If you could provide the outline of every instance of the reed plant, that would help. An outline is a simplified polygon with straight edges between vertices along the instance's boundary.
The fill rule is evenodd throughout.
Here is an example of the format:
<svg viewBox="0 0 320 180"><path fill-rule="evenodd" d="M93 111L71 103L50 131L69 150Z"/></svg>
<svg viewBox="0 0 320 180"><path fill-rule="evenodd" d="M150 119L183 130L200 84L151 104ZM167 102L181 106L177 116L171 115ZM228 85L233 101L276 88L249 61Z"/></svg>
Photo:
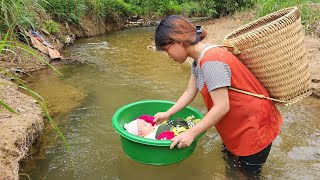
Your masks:
<svg viewBox="0 0 320 180"><path fill-rule="evenodd" d="M68 150L69 154L70 153L70 149L69 145L66 140L65 136L63 134L56 125L50 116L48 108L47 108L45 99L42 96L35 92L29 87L19 78L8 71L1 68L0 67L0 72L8 76L12 79L14 80L15 84L4 84L7 85L14 85L24 90L32 97L38 102L50 124L56 131L59 135L63 141ZM64 76L55 68L51 65L44 59L40 56L35 53L33 49L24 44L14 41L11 40L10 32L12 32L13 31L9 29L7 33L5 34L3 39L0 40L0 54L9 53L14 53L18 49L28 53L32 55L37 59L45 63L46 64L58 74L62 77ZM0 103L4 108L13 113L18 113L13 109L1 99L0 98Z"/></svg>
<svg viewBox="0 0 320 180"><path fill-rule="evenodd" d="M17 29L21 32L30 28L35 29L40 26L39 25L40 20L37 12L43 11L43 9L39 3L36 2L38 1L32 0L1 0L0 9L1 7L0 14L0 34L4 34L10 29L17 30ZM9 35L15 35L14 33L10 33Z"/></svg>

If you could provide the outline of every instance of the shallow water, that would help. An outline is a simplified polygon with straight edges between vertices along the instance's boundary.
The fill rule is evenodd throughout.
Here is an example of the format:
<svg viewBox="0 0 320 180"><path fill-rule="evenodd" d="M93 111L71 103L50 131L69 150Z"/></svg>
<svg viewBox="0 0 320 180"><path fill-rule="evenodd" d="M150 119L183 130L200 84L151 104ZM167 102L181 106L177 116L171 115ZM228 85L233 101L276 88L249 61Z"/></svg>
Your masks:
<svg viewBox="0 0 320 180"><path fill-rule="evenodd" d="M62 79L49 69L34 73L32 78L26 79L35 91L44 96L47 101L54 120L65 136L71 148L71 155L67 153L66 147L48 123L39 141L34 147L28 161L22 163L20 174L28 174L33 179L113 179L117 180L154 179L195 179L199 180L216 179L244 179L243 175L233 168L228 166L223 158L221 141L215 130L211 129L200 139L196 150L189 158L176 164L164 166L154 166L142 164L134 161L127 157L122 150L119 137L112 127L111 120L113 113L122 106L129 103L145 99L158 99L174 101L181 95L188 82L190 74L189 64L179 65L172 61L164 54L152 51L146 47L152 43L153 28L139 28L110 33L106 35L78 40L75 44L65 49L64 56L94 62L95 66L83 64L56 66L66 77ZM320 100L312 97L308 97L302 101L289 107L278 107L284 119L281 133L273 144L267 163L263 167L261 179L320 179ZM205 113L205 107L199 95L190 105ZM20 179L27 179L26 176L21 175Z"/></svg>

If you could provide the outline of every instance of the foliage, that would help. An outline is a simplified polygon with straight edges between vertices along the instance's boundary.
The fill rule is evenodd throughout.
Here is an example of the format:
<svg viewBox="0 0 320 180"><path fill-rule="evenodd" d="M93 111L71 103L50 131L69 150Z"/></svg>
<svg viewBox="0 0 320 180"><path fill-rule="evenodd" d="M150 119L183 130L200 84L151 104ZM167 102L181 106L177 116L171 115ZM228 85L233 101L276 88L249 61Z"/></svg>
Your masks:
<svg viewBox="0 0 320 180"><path fill-rule="evenodd" d="M189 17L200 16L205 16L216 17L232 13L237 10L251 6L254 0L160 0L162 1L154 0L84 0L2 0L0 15L0 32L5 33L8 29L9 25L13 24L14 27L18 27L37 29L41 21L39 18L39 11L45 11L49 14L56 20L60 22L66 22L78 25L82 23L83 16L87 13L99 19L104 19L119 15L122 16L137 16L135 15L154 17L161 17L172 14L182 14ZM45 22L46 29L54 33L57 29L54 22L50 21Z"/></svg>
<svg viewBox="0 0 320 180"><path fill-rule="evenodd" d="M320 20L320 4L319 2L317 6L312 6L312 4L306 3L300 5L300 9L302 18L302 23L305 28L306 32L309 33L313 31L312 27L311 27L315 22Z"/></svg>
<svg viewBox="0 0 320 180"><path fill-rule="evenodd" d="M44 21L43 26L43 28L49 32L51 34L53 34L59 31L59 26L55 21L51 20L46 20L48 21Z"/></svg>
<svg viewBox="0 0 320 180"><path fill-rule="evenodd" d="M258 15L260 17L281 9L283 8L295 6L299 7L301 14L302 23L306 30L308 32L312 31L310 27L315 21L320 19L320 13L319 15L320 9L320 0L294 0L290 1L276 0L257 0L257 5L259 6ZM312 6L312 3L318 5L316 6Z"/></svg>
<svg viewBox="0 0 320 180"><path fill-rule="evenodd" d="M217 15L222 16L234 13L236 10L240 10L244 8L247 8L253 6L255 0L216 0L215 3L215 9L217 13ZM205 1L209 1L211 0L207 0Z"/></svg>
<svg viewBox="0 0 320 180"><path fill-rule="evenodd" d="M229 14L235 12L235 11L245 7L249 7L253 5L254 0L164 0L160 1L154 0L145 1L139 0L127 0L127 2L133 5L137 5L143 7L143 14L147 15L151 15L156 14L162 16L173 14L180 14L182 13L190 17L197 16L205 16L216 17Z"/></svg>
<svg viewBox="0 0 320 180"><path fill-rule="evenodd" d="M78 25L80 25L82 21L82 17L83 17L87 9L87 7L84 0L41 0L40 3L46 11L52 14L57 19L61 22L65 22L64 21L72 23Z"/></svg>
<svg viewBox="0 0 320 180"><path fill-rule="evenodd" d="M184 16L188 17L192 17L201 16L201 8L198 2L188 2L181 4L181 11L182 11Z"/></svg>
<svg viewBox="0 0 320 180"><path fill-rule="evenodd" d="M181 12L181 7L176 1L168 0L167 2L165 1L160 1L162 2L159 7L157 13L161 15L178 14L182 13Z"/></svg>
<svg viewBox="0 0 320 180"><path fill-rule="evenodd" d="M132 15L141 14L142 12L142 8L136 5L126 3L125 1L121 0L86 0L85 2L89 11L94 12L94 14L96 14L98 18L103 19L111 17L116 14L121 15L128 16Z"/></svg>
<svg viewBox="0 0 320 180"><path fill-rule="evenodd" d="M282 0L258 0L257 2L260 7L258 12L258 16L260 16L260 17L268 14L283 8L294 6L300 3L301 0L284 1Z"/></svg>
<svg viewBox="0 0 320 180"><path fill-rule="evenodd" d="M174 0L161 0L163 1L153 0L144 1L142 0L128 0L127 2L132 5L140 7L142 7L142 15L146 15L150 16L157 15L166 15L170 14L179 13L181 12L181 8L179 5L178 1Z"/></svg>
<svg viewBox="0 0 320 180"><path fill-rule="evenodd" d="M1 7L0 16L0 33L4 34L6 32L10 29L9 28L15 29L19 29L21 31L31 28L36 29L39 25L39 17L37 14L38 11L43 11L43 8L36 2L38 1L30 0L2 0L1 2L0 9Z"/></svg>
<svg viewBox="0 0 320 180"><path fill-rule="evenodd" d="M85 2L88 9L87 10L94 13L94 15L95 13L98 19L102 19L108 16L108 12L105 2L104 4L104 0L86 0Z"/></svg>
<svg viewBox="0 0 320 180"><path fill-rule="evenodd" d="M131 15L132 12L131 11L130 7L131 5L127 3L122 0L105 0L107 1L110 6L111 4L112 9L110 9L114 12L117 12L123 15Z"/></svg>
<svg viewBox="0 0 320 180"><path fill-rule="evenodd" d="M218 16L218 13L216 9L217 3L216 1L204 0L200 0L199 2L201 10L200 11L201 15L204 16L214 17Z"/></svg>

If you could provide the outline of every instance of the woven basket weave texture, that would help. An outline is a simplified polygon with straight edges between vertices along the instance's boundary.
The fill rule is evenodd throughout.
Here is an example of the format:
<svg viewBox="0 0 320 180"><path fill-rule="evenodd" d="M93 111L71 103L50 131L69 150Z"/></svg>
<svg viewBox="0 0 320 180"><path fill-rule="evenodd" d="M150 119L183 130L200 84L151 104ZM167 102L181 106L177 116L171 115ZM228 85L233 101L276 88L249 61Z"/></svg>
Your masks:
<svg viewBox="0 0 320 180"><path fill-rule="evenodd" d="M272 98L278 99L285 102L285 104L290 104L311 94L311 83L310 72L306 57L306 51L304 43L304 32L301 23L300 13L297 7L293 7L280 10L268 15L241 27L228 35L224 39L224 44L235 48L236 49L233 53L245 64L267 90Z"/></svg>

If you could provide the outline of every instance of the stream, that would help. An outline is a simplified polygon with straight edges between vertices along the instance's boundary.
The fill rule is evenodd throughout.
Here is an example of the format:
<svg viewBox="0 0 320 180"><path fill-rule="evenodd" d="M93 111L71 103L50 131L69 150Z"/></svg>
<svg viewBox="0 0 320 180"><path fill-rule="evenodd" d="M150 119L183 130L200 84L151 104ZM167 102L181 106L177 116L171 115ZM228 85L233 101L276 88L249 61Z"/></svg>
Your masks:
<svg viewBox="0 0 320 180"><path fill-rule="evenodd" d="M155 166L138 163L127 157L122 150L119 136L112 127L111 119L116 110L126 104L141 100L156 99L176 101L183 92L187 85L191 73L189 63L180 65L169 59L166 54L154 51L147 47L153 42L154 27L128 29L109 33L105 35L80 39L74 44L65 48L63 53L64 57L70 57L89 62L89 64L67 64L54 66L66 77L62 78L49 68L33 73L31 77L25 79L34 91L42 95L46 100L53 119L66 138L72 151L68 153L66 146L48 122L39 140L33 146L29 157L21 163L20 174L28 174L31 179L65 180L74 179L106 179L110 180L167 179L195 179L199 180L224 179L244 179L243 175L227 166L222 153L222 142L215 129L211 128L199 141L195 152L187 159L175 164L164 166ZM262 168L261 179L320 179L320 100L313 97L308 97L301 101L288 107L278 106L283 118L283 123L281 132L274 142L267 162ZM205 114L206 108L199 94L190 105ZM21 179L29 179L25 176L20 176Z"/></svg>

